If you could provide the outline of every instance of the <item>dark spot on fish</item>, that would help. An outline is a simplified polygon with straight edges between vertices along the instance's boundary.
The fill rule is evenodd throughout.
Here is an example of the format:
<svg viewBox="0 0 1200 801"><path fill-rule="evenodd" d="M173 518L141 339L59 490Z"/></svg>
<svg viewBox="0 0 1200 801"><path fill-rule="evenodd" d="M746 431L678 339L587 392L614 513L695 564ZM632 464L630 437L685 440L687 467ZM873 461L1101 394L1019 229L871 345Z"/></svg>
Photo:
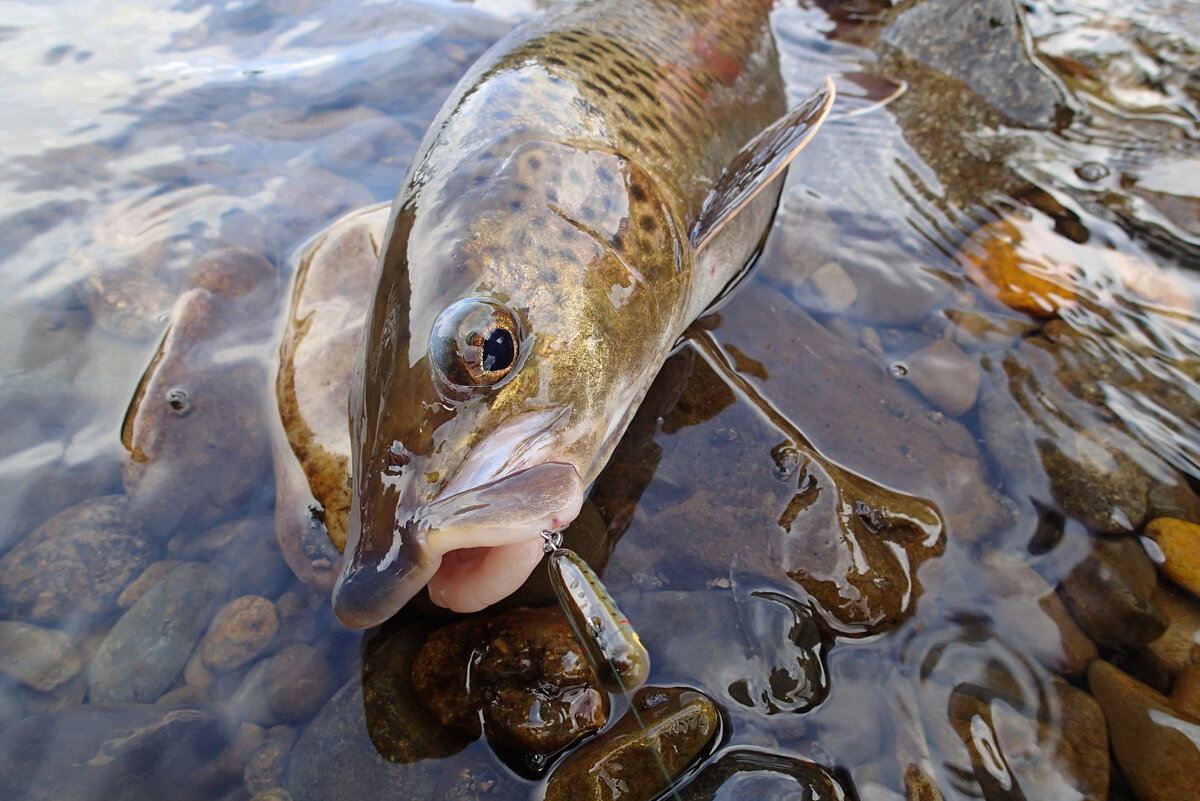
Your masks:
<svg viewBox="0 0 1200 801"><path fill-rule="evenodd" d="M644 125L655 132L659 132L660 128L657 122L648 114L643 114L642 119Z"/></svg>
<svg viewBox="0 0 1200 801"><path fill-rule="evenodd" d="M608 98L608 93L605 89L590 81L585 80L581 82L583 87L603 98Z"/></svg>
<svg viewBox="0 0 1200 801"><path fill-rule="evenodd" d="M530 190L530 185L523 182L518 182L515 186L516 191L522 194L527 194Z"/></svg>
<svg viewBox="0 0 1200 801"><path fill-rule="evenodd" d="M654 231L656 227L656 220L650 215L644 215L638 219L638 224L641 230L650 233Z"/></svg>
<svg viewBox="0 0 1200 801"><path fill-rule="evenodd" d="M519 199L514 200L509 202L508 206L509 210L514 211L520 211L523 206L523 201Z"/></svg>
<svg viewBox="0 0 1200 801"><path fill-rule="evenodd" d="M632 111L622 104L619 104L618 107L623 114L625 115L627 119L633 122L636 122L636 117Z"/></svg>
<svg viewBox="0 0 1200 801"><path fill-rule="evenodd" d="M615 249L619 251L623 249L624 245L624 241L620 233L615 233L612 237L611 241Z"/></svg>
<svg viewBox="0 0 1200 801"><path fill-rule="evenodd" d="M623 129L620 133L622 138L635 148L638 149L642 148L641 142L628 131Z"/></svg>
<svg viewBox="0 0 1200 801"><path fill-rule="evenodd" d="M566 62L559 58L550 56L546 56L543 60L546 64L559 67L566 67Z"/></svg>
<svg viewBox="0 0 1200 801"><path fill-rule="evenodd" d="M604 167L600 167L597 170L596 176L604 183L611 183L614 177L611 171Z"/></svg>
<svg viewBox="0 0 1200 801"><path fill-rule="evenodd" d="M641 185L636 183L631 185L629 190L630 196L635 202L640 203L645 202L647 196L645 191Z"/></svg>
<svg viewBox="0 0 1200 801"><path fill-rule="evenodd" d="M526 162L526 166L531 170L536 171L540 169L542 165L540 159L536 156L529 156Z"/></svg>
<svg viewBox="0 0 1200 801"><path fill-rule="evenodd" d="M658 98L646 85L639 81L634 83L634 88L651 102L657 102Z"/></svg>
<svg viewBox="0 0 1200 801"><path fill-rule="evenodd" d="M592 64L596 64L596 59L586 53L581 51L574 52L576 58L587 63Z"/></svg>

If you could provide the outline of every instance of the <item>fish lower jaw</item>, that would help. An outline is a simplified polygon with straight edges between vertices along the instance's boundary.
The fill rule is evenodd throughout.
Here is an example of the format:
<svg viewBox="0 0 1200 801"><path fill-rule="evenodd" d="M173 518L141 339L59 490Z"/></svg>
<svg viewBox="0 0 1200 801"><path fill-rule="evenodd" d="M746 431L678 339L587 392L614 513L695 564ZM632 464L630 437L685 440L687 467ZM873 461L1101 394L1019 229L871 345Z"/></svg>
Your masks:
<svg viewBox="0 0 1200 801"><path fill-rule="evenodd" d="M459 613L467 613L479 611L501 600L516 591L528 578L543 557L543 539L539 534L531 539L505 545L469 547L452 550L443 556L437 571L427 585L429 596L434 604Z"/></svg>

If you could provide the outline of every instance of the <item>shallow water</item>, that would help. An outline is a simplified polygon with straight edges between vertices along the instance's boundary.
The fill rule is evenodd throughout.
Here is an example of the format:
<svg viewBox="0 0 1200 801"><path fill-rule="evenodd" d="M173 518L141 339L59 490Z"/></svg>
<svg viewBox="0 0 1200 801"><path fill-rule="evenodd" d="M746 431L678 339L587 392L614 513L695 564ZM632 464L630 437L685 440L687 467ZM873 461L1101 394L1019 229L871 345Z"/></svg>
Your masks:
<svg viewBox="0 0 1200 801"><path fill-rule="evenodd" d="M1200 144L1200 14L1190 2L1030 2L1019 24L1007 3L989 3L962 34L971 48L937 46L967 23L944 1L893 8L869 2L788 4L773 16L790 98L797 102L827 73L839 84L836 114L791 169L775 228L755 272L668 364L592 496L591 523L608 537L590 554L652 653L652 684L697 687L722 709L721 737L703 753L707 765L755 765L770 794L799 793L780 770L729 754L752 749L797 769L821 765L850 798L893 799L935 785L944 798L1170 798L1161 787L1198 765L1193 681L1200 658L1197 556L1179 556L1148 522L1163 517L1200 523ZM5 621L0 643L0 796L244 798L277 787L297 798L534 796L540 771L480 741L445 743L404 716L414 697L388 679L388 665L411 663L412 615L365 636L337 626L325 595L294 577L272 542L273 487L257 392L268 383L275 323L301 246L347 211L391 198L441 100L472 61L537 3L192 2L9 3L4 14L0 148L0 476L0 593ZM235 247L268 277L207 334L190 371L169 377L183 431L161 441L184 465L163 487L140 485L120 437L128 405L200 258ZM210 620L229 599L246 597L247 655L202 653ZM147 567L166 559L225 567L173 576L137 599L129 584ZM121 658L178 664L170 675L122 674L111 638L136 624L146 629ZM265 676L287 651L294 682ZM242 411L213 413L215 396Z"/></svg>

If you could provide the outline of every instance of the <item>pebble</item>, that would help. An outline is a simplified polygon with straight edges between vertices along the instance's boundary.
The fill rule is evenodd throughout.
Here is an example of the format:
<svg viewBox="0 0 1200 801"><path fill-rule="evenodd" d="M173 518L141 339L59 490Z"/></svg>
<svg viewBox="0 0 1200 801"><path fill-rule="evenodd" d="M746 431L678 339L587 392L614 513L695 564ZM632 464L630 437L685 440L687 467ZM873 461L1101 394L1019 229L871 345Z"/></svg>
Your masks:
<svg viewBox="0 0 1200 801"><path fill-rule="evenodd" d="M163 580L152 588L119 619L102 644L91 665L89 673L89 692L92 702L150 702L155 700L173 684L227 593L228 578L222 568L198 563L186 563L176 568Z"/></svg>
<svg viewBox="0 0 1200 801"><path fill-rule="evenodd" d="M1196 779L1200 774L1200 719L1193 719L1179 713L1166 698L1103 660L1097 660L1089 667L1087 679L1092 694L1099 703L1107 721L1112 751L1139 801L1193 801L1196 797Z"/></svg>
<svg viewBox="0 0 1200 801"><path fill-rule="evenodd" d="M1157 585L1157 576L1152 562L1136 539L1124 538L1109 540L1096 538L1093 542L1093 551L1064 578L1059 587L1059 593L1075 620L1092 641L1104 647L1126 648L1144 645L1158 638L1166 631L1168 624L1166 616L1152 601Z"/></svg>
<svg viewBox="0 0 1200 801"><path fill-rule="evenodd" d="M977 580L989 597L996 628L1019 645L1022 650L1046 667L1070 677L1081 676L1088 664L1097 657L1096 647L1076 625L1060 598L1043 578L1022 561L1006 553L991 550L982 558L982 566L987 568Z"/></svg>
<svg viewBox="0 0 1200 801"><path fill-rule="evenodd" d="M281 722L269 703L266 688L266 677L269 660L261 660L250 669L230 698L230 704L239 719L267 727L278 725Z"/></svg>
<svg viewBox="0 0 1200 801"><path fill-rule="evenodd" d="M42 623L86 622L109 613L116 608L116 600L122 589L152 561L154 550L128 518L125 497L114 495L88 499L56 515L12 548L0 561L0 604L11 617Z"/></svg>
<svg viewBox="0 0 1200 801"><path fill-rule="evenodd" d="M328 661L320 651L308 645L298 644L284 649L270 659L265 670L265 691L271 710L284 722L297 723L309 720L324 705L337 689L337 678Z"/></svg>
<svg viewBox="0 0 1200 801"><path fill-rule="evenodd" d="M186 684L160 696L154 703L158 707L168 709L197 708L205 705L211 700L207 686L201 686Z"/></svg>
<svg viewBox="0 0 1200 801"><path fill-rule="evenodd" d="M1193 596L1200 597L1200 525L1172 518L1159 518L1149 522L1144 531L1144 536L1156 545L1161 555L1160 566L1164 574L1178 585L1190 592Z"/></svg>
<svg viewBox="0 0 1200 801"><path fill-rule="evenodd" d="M1171 704L1182 713L1200 720L1200 664L1193 664L1184 669L1176 678L1170 697Z"/></svg>
<svg viewBox="0 0 1200 801"><path fill-rule="evenodd" d="M907 380L934 406L947 415L958 417L970 410L976 403L983 374L975 361L967 355L949 339L940 339L910 355L907 360L908 372Z"/></svg>
<svg viewBox="0 0 1200 801"><path fill-rule="evenodd" d="M238 595L257 595L272 598L283 592L291 578L291 573L283 559L275 538L273 516L267 515L234 520L197 535L185 533L177 535L168 544L167 553L180 559L221 562L230 569L232 591Z"/></svg>
<svg viewBox="0 0 1200 801"><path fill-rule="evenodd" d="M442 771L441 760L421 759L407 764L388 760L385 756L400 757L389 743L389 730L369 730L360 678L355 676L335 694L306 728L294 745L288 765L285 787L296 801L359 801L376 798L392 801L425 801L436 796L435 790ZM412 703L417 700L410 695L407 702ZM402 706L397 712L407 712Z"/></svg>
<svg viewBox="0 0 1200 801"><path fill-rule="evenodd" d="M1169 585L1161 585L1154 599L1155 604L1165 613L1169 621L1168 628L1162 636L1150 643L1147 647L1165 666L1171 675L1178 675L1191 665L1200 663L1200 607L1193 597Z"/></svg>
<svg viewBox="0 0 1200 801"><path fill-rule="evenodd" d="M136 268L94 269L75 287L80 299L89 310L99 328L116 336L136 340L150 339L163 330L162 314L171 308L175 295L163 281Z"/></svg>
<svg viewBox="0 0 1200 801"><path fill-rule="evenodd" d="M630 710L610 729L569 754L554 770L546 786L545 801L608 801L619 797L623 801L647 801L655 797L698 758L718 730L720 718L715 704L704 694L688 688L644 687L632 696ZM613 787L614 776L620 784Z"/></svg>
<svg viewBox="0 0 1200 801"><path fill-rule="evenodd" d="M0 621L0 672L5 674L38 691L47 692L53 690L77 675L82 670L82 664L78 653L68 637L61 632L17 621Z"/></svg>
<svg viewBox="0 0 1200 801"><path fill-rule="evenodd" d="M692 801L703 799L778 799L792 801L803 799L840 800L856 796L844 789L832 772L814 763L781 754L741 748L727 751L692 778L681 792L682 798ZM904 774L909 801L942 801L942 797L933 782L924 776L910 782L910 774L919 773L920 769L911 764ZM863 801L903 801L878 785L857 788Z"/></svg>
<svg viewBox="0 0 1200 801"><path fill-rule="evenodd" d="M274 606L270 600L257 595L245 595L230 602L218 611L200 645L200 649L204 666L216 672L227 672L237 669L262 653L272 641L278 629L278 618Z"/></svg>
<svg viewBox="0 0 1200 801"><path fill-rule="evenodd" d="M117 599L117 607L123 609L127 609L131 606L147 591L183 562L176 559L169 559L152 563L133 581L124 588Z"/></svg>
<svg viewBox="0 0 1200 801"><path fill-rule="evenodd" d="M847 310L857 299L857 291L853 282L842 267L837 262L827 262L812 273L807 282L815 297L817 303L808 305L821 313L837 314Z"/></svg>
<svg viewBox="0 0 1200 801"><path fill-rule="evenodd" d="M247 792L253 794L262 793L281 786L283 782L291 749L296 739L296 733L287 726L271 728L265 741L252 752L246 762L243 774L243 785Z"/></svg>

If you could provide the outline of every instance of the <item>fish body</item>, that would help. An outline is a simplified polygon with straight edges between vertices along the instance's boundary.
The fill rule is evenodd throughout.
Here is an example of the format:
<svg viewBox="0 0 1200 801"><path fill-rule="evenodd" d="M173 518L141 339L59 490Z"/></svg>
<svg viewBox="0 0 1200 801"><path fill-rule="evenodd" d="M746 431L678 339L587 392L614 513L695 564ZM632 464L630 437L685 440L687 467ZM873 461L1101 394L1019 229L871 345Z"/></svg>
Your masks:
<svg viewBox="0 0 1200 801"><path fill-rule="evenodd" d="M555 8L496 43L462 79L434 121L393 205L350 391L353 486L344 564L334 589L334 610L345 624L360 627L381 623L427 584L432 601L459 612L481 609L517 589L542 557L542 530L558 530L574 518L662 363L684 329L752 259L772 218L785 164L821 122L833 97L829 85L789 116L768 19L770 1L598 0Z"/></svg>

